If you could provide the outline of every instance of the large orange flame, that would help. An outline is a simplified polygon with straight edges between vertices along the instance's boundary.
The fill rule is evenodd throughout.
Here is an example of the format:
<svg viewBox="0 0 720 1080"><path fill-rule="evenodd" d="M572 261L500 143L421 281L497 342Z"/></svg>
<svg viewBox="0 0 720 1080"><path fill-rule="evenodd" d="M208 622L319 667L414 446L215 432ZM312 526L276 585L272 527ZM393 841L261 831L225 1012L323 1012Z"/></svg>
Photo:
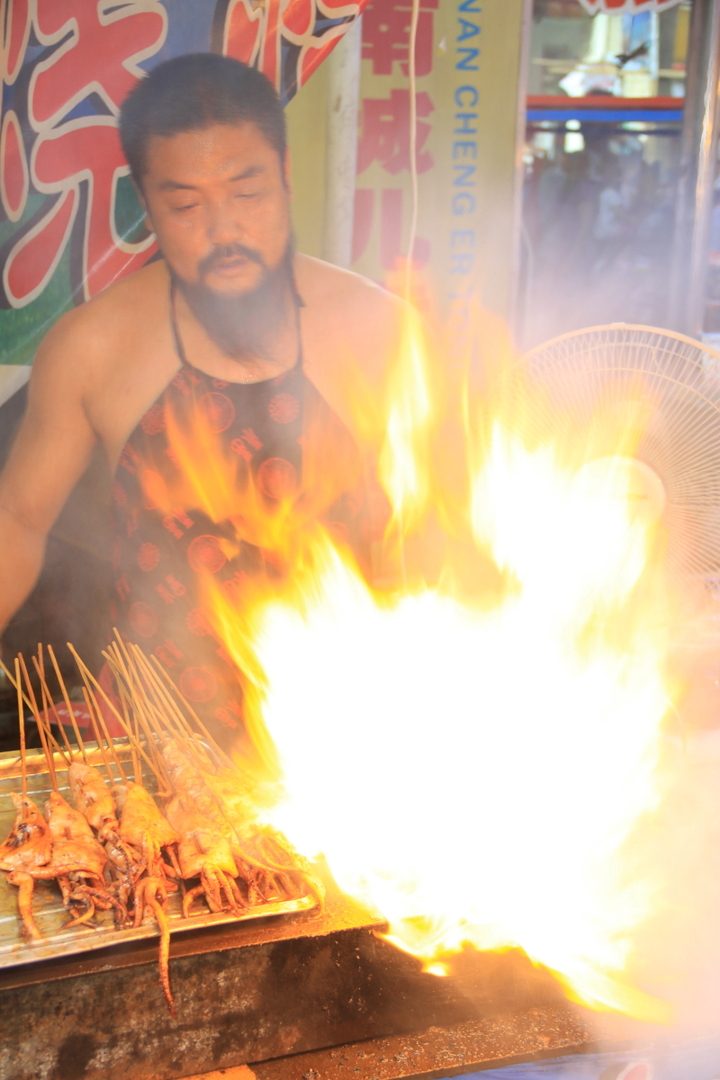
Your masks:
<svg viewBox="0 0 720 1080"><path fill-rule="evenodd" d="M341 888L378 908L390 924L389 938L441 973L444 959L469 944L481 950L521 946L533 960L555 971L572 994L590 1004L657 1018L655 1005L624 978L635 929L652 910L652 889L631 877L622 855L637 825L657 804L658 735L670 703L665 671L667 598L661 573L660 496L633 454L639 424L598 407L591 422L565 413L514 377L479 403L463 397L464 431L458 441L447 401L441 405L421 325L412 315L387 386L378 474L393 511L386 536L391 584L378 589L360 572L349 550L316 520L317 503L289 500L264 517L250 497L238 515L238 491L198 437L170 432L205 506L216 517L238 520L238 534L282 551L289 573L271 583L257 581L242 603L208 582L207 604L214 627L243 676L247 724L257 749L282 780L283 797L270 811L273 822L308 856L324 855ZM454 438L463 453L453 461L446 443Z"/></svg>

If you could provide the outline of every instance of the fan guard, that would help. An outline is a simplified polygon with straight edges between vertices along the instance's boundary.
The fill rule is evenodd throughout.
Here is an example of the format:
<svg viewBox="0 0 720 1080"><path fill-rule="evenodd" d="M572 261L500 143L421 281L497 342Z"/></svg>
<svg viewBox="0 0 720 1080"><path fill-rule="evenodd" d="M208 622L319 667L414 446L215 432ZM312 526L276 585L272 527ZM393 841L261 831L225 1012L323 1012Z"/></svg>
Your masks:
<svg viewBox="0 0 720 1080"><path fill-rule="evenodd" d="M658 476L666 492L662 520L668 536L667 556L671 563L684 572L708 579L720 575L720 354L687 337L651 327L614 324L565 334L529 351L522 359L516 384L523 394L532 393L533 387L542 390L550 402L571 413L580 424L591 423L600 401L605 409L644 411L635 457Z"/></svg>

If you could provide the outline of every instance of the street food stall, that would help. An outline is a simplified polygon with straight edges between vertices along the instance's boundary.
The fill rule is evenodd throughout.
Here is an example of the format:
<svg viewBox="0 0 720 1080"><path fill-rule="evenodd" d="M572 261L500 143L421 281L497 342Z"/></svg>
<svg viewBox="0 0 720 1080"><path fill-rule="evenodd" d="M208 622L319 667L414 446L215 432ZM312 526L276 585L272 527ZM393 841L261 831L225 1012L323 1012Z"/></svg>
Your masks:
<svg viewBox="0 0 720 1080"><path fill-rule="evenodd" d="M4 12L0 197L3 209L0 413L4 457L24 407L24 385L39 343L54 321L160 257L118 139L118 112L128 92L162 61L195 52L221 53L265 72L286 108L295 167L295 232L299 249L365 275L398 297L401 331L386 384L351 383L348 410L378 455L359 559L342 520L312 521L281 457L269 457L273 483L237 510L238 476L263 444L253 426L218 451L232 404L219 377L187 430L156 402L144 433L165 438L164 460L193 477L181 496L131 454L121 463L168 534L183 538L198 507L226 532L191 539L206 586L183 626L238 680L240 706L220 719L237 739L206 726L209 674L170 637L155 644L155 610L138 600L131 633L114 631L102 584L128 598L107 512L128 494L95 459L50 535L43 578L2 637L0 790L0 1079L11 1080L397 1080L486 1074L499 1080L716 1080L720 1070L718 1022L718 612L720 569L720 355L702 335L716 148L718 1L576 0L372 0L368 3L139 0L126 4L8 0ZM628 324L632 290L621 285L598 326L565 320L539 252L555 226L551 255L575 241L593 198L593 249L600 267L629 269L623 222L644 197L651 217L650 172L673 210L665 299L653 294L655 326ZM299 401L271 379L270 419L288 431ZM185 581L166 573L153 600L169 607L187 592ZM215 576L251 546L263 573ZM139 572L155 571L161 551L148 540L139 550ZM192 367L183 361L178 393L189 395ZM650 237L669 238L667 213ZM294 287L298 335L303 301Z"/></svg>

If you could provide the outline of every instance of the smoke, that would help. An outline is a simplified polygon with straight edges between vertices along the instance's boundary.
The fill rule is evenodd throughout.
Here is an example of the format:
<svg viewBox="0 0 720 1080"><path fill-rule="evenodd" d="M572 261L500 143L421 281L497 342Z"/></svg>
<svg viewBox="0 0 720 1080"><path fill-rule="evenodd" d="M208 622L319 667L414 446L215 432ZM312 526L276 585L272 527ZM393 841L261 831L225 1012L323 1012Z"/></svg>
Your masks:
<svg viewBox="0 0 720 1080"><path fill-rule="evenodd" d="M665 739L662 767L665 795L657 812L644 823L633 843L632 860L636 877L655 883L654 915L637 931L633 961L634 975L643 988L670 1002L676 1010L676 1032L688 1036L720 1029L720 831L720 728L685 732L681 730ZM716 1058L716 1071L720 1074L720 1057ZM687 1072L687 1080L695 1075Z"/></svg>
<svg viewBox="0 0 720 1080"><path fill-rule="evenodd" d="M531 138L532 165L526 177L523 213L523 279L520 298L520 340L525 349L558 335L589 326L620 322L659 326L667 326L669 266L674 222L674 184L679 140L659 135L618 134L601 124L584 123L582 137L584 150L566 153L562 148L564 134L539 131Z"/></svg>

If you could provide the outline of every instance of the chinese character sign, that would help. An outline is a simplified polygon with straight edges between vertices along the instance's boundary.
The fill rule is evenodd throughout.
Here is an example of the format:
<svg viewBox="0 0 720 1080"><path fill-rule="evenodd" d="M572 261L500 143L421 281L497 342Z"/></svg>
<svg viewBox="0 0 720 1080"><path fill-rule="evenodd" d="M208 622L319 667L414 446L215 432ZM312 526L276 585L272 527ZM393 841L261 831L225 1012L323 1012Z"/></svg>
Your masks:
<svg viewBox="0 0 720 1080"><path fill-rule="evenodd" d="M5 23L4 101L0 145L0 192L6 216L14 226L2 251L2 300L7 308L24 308L45 291L74 235L75 288L86 298L146 261L152 238L123 239L113 226L119 181L127 172L117 133L116 118L122 100L142 72L139 63L159 50L167 34L167 13L158 2L135 2L110 8L105 16L96 0L10 0Z"/></svg>
<svg viewBox="0 0 720 1080"><path fill-rule="evenodd" d="M367 9L363 25L363 38L362 57L371 61L373 75L392 75L394 61L399 61L403 74L407 75L409 71L408 63L410 39L411 7L408 0L378 0ZM417 76L425 76L431 74L433 58L433 13L438 7L439 0L421 0L417 32L415 67Z"/></svg>
<svg viewBox="0 0 720 1080"><path fill-rule="evenodd" d="M406 188L410 170L410 92L408 88L411 19L411 0L372 0L364 13L362 32L362 57L366 62L362 89L368 93L361 101L360 130L357 167L359 185L356 194L353 261L360 260L368 249L373 233L377 233L379 264L371 275L380 278L394 271L405 254L405 230L410 212ZM421 0L415 51L415 74L423 86L433 71L435 30L434 19L440 0ZM436 108L428 90L420 89L416 97L416 165L419 175L433 170L434 158L426 144L432 130L431 116ZM417 268L427 266L430 255L430 243L420 235L415 241L412 257ZM380 181L366 187L367 177L380 177ZM381 96L370 96L370 87L376 87Z"/></svg>
<svg viewBox="0 0 720 1080"><path fill-rule="evenodd" d="M368 0L348 3L344 0L269 0L263 3L252 0L220 0L216 8L215 25L221 25L221 33L214 36L214 44L228 55L261 69L275 85L284 103L288 102L330 52L338 40L355 20Z"/></svg>
<svg viewBox="0 0 720 1080"><path fill-rule="evenodd" d="M667 10L680 4L683 0L578 0L591 15L601 12L612 14L628 14L653 11L657 12Z"/></svg>
<svg viewBox="0 0 720 1080"><path fill-rule="evenodd" d="M505 319L510 315L517 216L520 65L526 0L420 0L415 53L416 95L416 162L419 192L417 233L411 254L414 267L423 273L441 310L465 308L476 299ZM361 98L352 268L378 281L390 283L407 256L412 208L409 68L411 0L371 0L363 12Z"/></svg>
<svg viewBox="0 0 720 1080"><path fill-rule="evenodd" d="M117 119L123 99L138 79L155 64L183 52L221 50L266 72L286 104L358 16L366 0L349 3L333 0L197 0L87 0L0 0L3 99L0 139L0 321L3 342L0 363L27 363L48 327L66 309L93 296L118 279L140 267L155 253L154 237L147 232L117 135Z"/></svg>

